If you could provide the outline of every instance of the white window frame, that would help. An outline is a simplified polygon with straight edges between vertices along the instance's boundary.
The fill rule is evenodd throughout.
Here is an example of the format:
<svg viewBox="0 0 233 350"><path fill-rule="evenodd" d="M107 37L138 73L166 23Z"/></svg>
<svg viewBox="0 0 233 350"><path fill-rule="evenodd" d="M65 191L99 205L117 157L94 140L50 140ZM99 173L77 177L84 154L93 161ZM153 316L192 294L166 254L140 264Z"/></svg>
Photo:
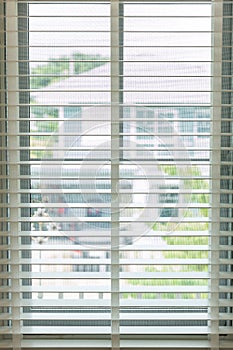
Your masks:
<svg viewBox="0 0 233 350"><path fill-rule="evenodd" d="M233 340L225 341L221 345L218 322L219 318L219 272L220 258L219 260L220 205L219 195L221 191L220 187L221 141L221 117L222 95L222 32L223 0L213 1L213 45L213 56L214 60L212 86L213 91L212 98L213 121L212 140L212 219L211 258L211 283L210 287L213 292L210 302L211 312L210 318L211 336L209 341L205 339L189 340L175 339L161 341L148 339L145 346L145 339L125 339L121 344L119 332L119 260L119 252L115 247L119 245L119 238L117 234L119 227L119 203L118 194L115 190L119 179L119 160L120 156L118 131L119 127L119 111L121 102L118 92L120 88L119 81L119 63L120 59L118 47L119 43L119 8L120 0L111 0L111 39L116 44L111 47L112 62L111 67L112 83L111 88L112 92L111 97L111 122L112 127L111 131L113 136L111 141L112 149L111 157L113 160L111 168L113 177L111 193L112 197L112 233L112 249L111 263L113 267L111 271L111 295L112 329L112 340L99 340L99 345L116 350L137 346L159 349L162 345L168 349L174 349L175 345L179 346L183 343L182 347L191 349L200 346L204 349L218 350L223 349L230 349ZM23 340L20 328L20 310L21 306L19 278L20 272L19 240L17 234L19 227L18 221L20 204L19 193L20 164L19 135L19 111L19 94L16 87L19 87L18 56L18 47L17 0L9 0L5 2L6 10L6 50L7 54L6 67L7 71L12 73L7 76L7 99L8 103L7 112L8 129L9 177L10 201L9 199L11 230L11 242L10 253L12 261L11 263L12 283L11 287L13 291L11 305L13 317L12 322L12 350L38 348L38 339L32 340ZM40 341L40 346L48 347L57 345L59 349L76 348L75 341L65 339L62 343L58 340ZM96 340L89 339L89 348L96 349ZM2 342L3 346L0 344L1 349L8 343Z"/></svg>

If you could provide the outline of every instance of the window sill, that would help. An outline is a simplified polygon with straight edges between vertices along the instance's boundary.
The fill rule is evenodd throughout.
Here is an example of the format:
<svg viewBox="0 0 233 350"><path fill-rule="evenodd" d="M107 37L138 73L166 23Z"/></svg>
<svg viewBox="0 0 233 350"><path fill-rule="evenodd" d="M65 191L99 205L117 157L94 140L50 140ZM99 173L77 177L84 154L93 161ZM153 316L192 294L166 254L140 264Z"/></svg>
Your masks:
<svg viewBox="0 0 233 350"><path fill-rule="evenodd" d="M87 349L91 350L100 349L112 350L110 338L105 340L103 339L58 339L54 340L48 339L42 339L38 338L31 340L27 339L23 340L22 339L21 350L38 350L47 349L45 350L54 349L65 350L70 349L75 350ZM136 349L148 349L153 350L157 349L172 350L176 349L191 350L197 349L202 350L211 348L209 340L199 339L167 339L169 340L159 339L154 340L152 339L122 339L120 345L121 350ZM0 341L0 348L5 350L12 349L12 345L10 341ZM233 345L233 341L222 341L220 349L232 349Z"/></svg>

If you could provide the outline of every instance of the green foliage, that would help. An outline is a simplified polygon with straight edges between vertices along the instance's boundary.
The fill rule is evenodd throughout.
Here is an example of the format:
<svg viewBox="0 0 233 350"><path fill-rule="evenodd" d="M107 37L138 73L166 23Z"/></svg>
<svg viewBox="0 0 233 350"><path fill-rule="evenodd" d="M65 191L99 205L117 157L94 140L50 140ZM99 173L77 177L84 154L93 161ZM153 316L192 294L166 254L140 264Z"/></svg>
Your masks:
<svg viewBox="0 0 233 350"><path fill-rule="evenodd" d="M95 68L103 65L106 64L106 63L108 59L99 55L90 55L79 53L75 53L74 56L74 60L79 62L75 62L74 66L75 72L75 74L80 74L88 71Z"/></svg>
<svg viewBox="0 0 233 350"><path fill-rule="evenodd" d="M195 223L197 222L191 223L181 222L179 223L167 222L161 223L155 223L153 226L153 230L156 231L164 231L168 232L181 231L188 231L186 232L195 231L204 231L208 230L209 226L209 224L207 223Z"/></svg>
<svg viewBox="0 0 233 350"><path fill-rule="evenodd" d="M54 107L49 107L43 106L31 105L31 113L37 117L39 118L43 118L46 115L50 117L51 118L58 118L58 113L59 115L58 109Z"/></svg>
<svg viewBox="0 0 233 350"><path fill-rule="evenodd" d="M176 176L178 174L177 167L174 165L170 166L172 165L161 165L161 170L165 173L170 176Z"/></svg>
<svg viewBox="0 0 233 350"><path fill-rule="evenodd" d="M209 185L208 181L198 178L194 178L190 180L185 179L184 182L184 188L188 189L199 190L207 190L209 189ZM209 195L205 193L202 193L201 196L199 194L191 193L190 203L194 203L207 204L209 203ZM197 177L201 176L201 174L200 170L196 167L190 167L192 168L187 168L186 173L187 176L193 177ZM199 211L202 217L208 217L208 208L199 208Z"/></svg>
<svg viewBox="0 0 233 350"><path fill-rule="evenodd" d="M196 298L206 299L208 298L208 294L206 293L174 293L171 292L167 293L124 293L120 296L124 299L170 299L198 299Z"/></svg>
<svg viewBox="0 0 233 350"><path fill-rule="evenodd" d="M31 124L31 128L32 134L30 140L31 146L31 150L30 154L32 159L36 159L51 158L52 156L52 151L45 148L48 147L53 146L57 140L57 135L55 135L58 129L58 109L53 107L44 107L33 105L31 105L31 116L39 120L34 120ZM46 135L41 135L39 136L33 135L33 132L46 133ZM46 150L37 150L36 147L44 147ZM35 147L35 149L32 148Z"/></svg>
<svg viewBox="0 0 233 350"><path fill-rule="evenodd" d="M165 252L163 253L164 257L165 257L168 259L173 259L171 258L178 259L207 259L208 257L208 251L202 250L204 251L200 250L195 251L189 250L191 251L183 251ZM187 241L188 243L188 240Z"/></svg>
<svg viewBox="0 0 233 350"><path fill-rule="evenodd" d="M208 243L208 237L204 236L191 236L187 234L187 236L178 236L180 237L175 236L171 236L165 237L163 238L169 246L170 245L207 245Z"/></svg>
<svg viewBox="0 0 233 350"><path fill-rule="evenodd" d="M200 264L200 259L208 259L208 249L209 237L205 236L204 231L208 231L209 223L185 222L176 223L167 221L169 222L154 223L153 228L154 231L160 231L171 232L171 235L162 238L165 242L168 249L162 252L163 258L167 260L168 265L153 265L145 267L145 272L155 273L168 272L172 273L181 272L187 273L204 272L208 272L208 264ZM146 286L167 286L171 287L171 291L166 293L143 293L138 297L148 299L154 299L158 298L163 299L208 299L208 293L176 293L172 291L172 286L205 286L209 283L207 279L167 279L161 280L150 278L152 279L144 279L130 280L129 283L135 286L141 285ZM191 194L184 198L189 203L209 204L209 195L204 193L192 193L192 189L204 190L209 189L209 185L208 181L201 179L201 173L198 167L187 167L183 172L175 166L163 165L160 169L169 176L175 176L180 175L185 177L189 175L190 179L183 179L183 188L190 189ZM194 259L195 261L191 264L181 264L173 265L169 264L169 259ZM192 217L196 214L187 204L187 209L181 214L186 217ZM176 250L174 246L190 246L197 246L197 250ZM208 217L208 208L197 208L199 216ZM183 231L187 235L179 236L175 235L177 231ZM198 231L203 231L203 236L198 236L194 235ZM206 246L206 250L198 250L198 246ZM169 246L173 246L174 250L173 252ZM131 293L130 298L136 297Z"/></svg>
<svg viewBox="0 0 233 350"><path fill-rule="evenodd" d="M191 293L186 292L182 293L183 292L172 292L172 287L177 286L208 286L208 279L165 279L161 280L157 279L147 279L139 280L134 280L129 280L128 283L134 286L146 286L155 287L155 292L147 293L124 293L123 298L140 299L199 299L208 299L208 293L189 292ZM156 286L166 286L171 288L171 292L156 292ZM157 272L157 268L154 268L154 271L150 267L150 272L155 272ZM187 272L187 269L179 269L179 272ZM203 271L207 271L207 265L201 270ZM174 270L170 266L170 272L175 272L175 268ZM196 271L196 270L191 267L190 272Z"/></svg>
<svg viewBox="0 0 233 350"><path fill-rule="evenodd" d="M196 261L196 263L188 264L183 264L179 265L177 264L174 266L170 265L164 266L165 265L150 266L148 271L145 269L147 272L173 272L177 271L182 272L208 272L208 265L206 264L198 264L199 260L194 254L193 260L194 258ZM166 252L163 254L165 259L167 259L167 263L169 264L169 259L171 259L170 252ZM185 258L190 260L190 256L189 256ZM206 255L205 258L207 258ZM179 256L178 260L180 258Z"/></svg>
<svg viewBox="0 0 233 350"><path fill-rule="evenodd" d="M30 85L32 89L37 89L48 86L48 85L61 79L60 75L69 69L69 64L68 57L63 56L56 59L49 59L49 62L46 64L40 65L31 69L31 76Z"/></svg>
<svg viewBox="0 0 233 350"><path fill-rule="evenodd" d="M209 190L209 182L200 178L197 178L201 176L201 173L198 167L187 167L183 170L178 171L177 167L174 165L164 165L160 167L164 173L170 176L177 176L177 175L189 177L189 179L183 179L183 188L193 190ZM190 192L192 193L184 196L187 202L193 203L208 204L209 202L209 195L206 193L199 194ZM209 213L207 208L200 208L198 209L200 216L204 217L208 217ZM186 211L183 216L192 216L191 212Z"/></svg>
<svg viewBox="0 0 233 350"><path fill-rule="evenodd" d="M31 78L30 83L31 89L39 89L47 86L53 83L61 80L65 78L69 77L69 72L70 58L67 56L61 56L61 57L49 59L48 63L41 65L35 67L31 69ZM73 55L74 65L74 74L80 74L102 65L107 62L107 58L99 55L89 55L80 53L76 53Z"/></svg>
<svg viewBox="0 0 233 350"><path fill-rule="evenodd" d="M158 279L135 279L133 280L128 280L129 284L137 286L139 285L150 286L204 286L208 284L208 281L205 279Z"/></svg>

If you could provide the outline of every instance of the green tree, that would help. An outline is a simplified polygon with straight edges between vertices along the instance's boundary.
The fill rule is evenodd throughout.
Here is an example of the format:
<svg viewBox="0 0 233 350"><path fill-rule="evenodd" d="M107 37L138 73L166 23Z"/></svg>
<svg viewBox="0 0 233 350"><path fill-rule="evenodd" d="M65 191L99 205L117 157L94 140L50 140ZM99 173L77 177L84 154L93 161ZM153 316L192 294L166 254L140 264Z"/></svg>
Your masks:
<svg viewBox="0 0 233 350"><path fill-rule="evenodd" d="M39 65L31 69L31 74L30 85L31 89L39 89L47 86L54 82L58 81L62 79L61 75L68 71L69 65L68 57L64 56L63 56L56 59L54 58L49 59L49 62L46 64Z"/></svg>
<svg viewBox="0 0 233 350"><path fill-rule="evenodd" d="M47 86L55 82L69 77L69 73L70 59L68 56L63 56L56 58L52 58L48 60L48 63L39 65L31 69L31 74L30 85L31 89L39 89ZM83 54L78 52L73 55L72 59L74 62L74 74L80 74L107 63L108 59L99 55L91 55Z"/></svg>

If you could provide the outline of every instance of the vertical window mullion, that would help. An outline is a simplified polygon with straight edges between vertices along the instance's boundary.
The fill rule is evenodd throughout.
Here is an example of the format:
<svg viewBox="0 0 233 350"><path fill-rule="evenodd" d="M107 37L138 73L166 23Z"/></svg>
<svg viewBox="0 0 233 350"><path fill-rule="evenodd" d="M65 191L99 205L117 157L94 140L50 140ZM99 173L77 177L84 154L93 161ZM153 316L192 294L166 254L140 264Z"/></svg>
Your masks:
<svg viewBox="0 0 233 350"><path fill-rule="evenodd" d="M219 349L219 258L220 212L219 203L220 205L220 155L221 141L219 131L221 128L221 78L222 56L222 33L221 35L222 27L222 2L215 2L213 5L213 16L214 20L212 25L213 29L213 60L212 99L212 134L211 138L212 150L211 168L212 188L211 228L210 252L211 268L211 276L210 287L211 291L210 308L210 339L211 349L215 350Z"/></svg>
<svg viewBox="0 0 233 350"><path fill-rule="evenodd" d="M119 126L120 100L120 83L119 79L120 71L120 66L119 62L120 58L119 51L119 34L120 30L119 25L119 12L120 0L113 0L111 3L111 326L112 348L114 350L120 349L120 345L119 304L120 300L119 293L119 234L120 227L119 216L119 159L120 161L119 152Z"/></svg>
<svg viewBox="0 0 233 350"><path fill-rule="evenodd" d="M220 218L221 222L220 227L220 282L221 292L219 297L220 301L219 310L220 318L219 323L220 333L231 334L232 320L232 49L233 45L232 40L232 14L233 8L231 3L227 1L223 1L222 28L222 39L223 43L222 48L222 104L221 127L221 156L220 171L221 175L220 180L221 195L220 200Z"/></svg>
<svg viewBox="0 0 233 350"><path fill-rule="evenodd" d="M19 116L19 96L18 89L19 85L18 74L18 23L17 19L18 11L17 1L6 1L6 16L7 20L6 25L6 33L7 57L6 70L11 73L8 77L7 88L7 96L8 130L8 152L9 156L8 161L8 174L10 194L9 201L10 249L9 247L10 261L10 273L11 285L10 289L11 293L10 302L12 321L12 346L13 350L21 350L21 345L20 298L20 256L19 237L20 225L18 220L19 216L19 208L20 204L19 197L19 180L20 174L19 163L20 159L19 148L19 124L18 120Z"/></svg>
<svg viewBox="0 0 233 350"><path fill-rule="evenodd" d="M20 151L20 160L26 162L30 160L30 138L29 134L30 130L30 110L29 106L30 100L29 86L30 88L29 75L29 46L24 44L29 42L29 19L28 14L29 3L18 3L18 28L19 32L18 39L18 52L19 62L18 71L20 78L19 83L19 131L25 135L20 135L19 142L20 146L25 148ZM26 179L20 179L20 190L27 190L31 188L31 178ZM29 164L22 164L20 167L20 173L25 176L31 174ZM30 194L22 193L20 195L20 204L30 203ZM31 239L30 235L22 235L19 238L22 245L31 244ZM30 231L31 227L30 222L21 222L21 232ZM25 208L21 208L21 216L30 217L31 210L29 207ZM22 250L21 257L22 259L31 257L31 253L30 250ZM31 268L30 264L22 264L22 271L27 272L31 272ZM31 285L31 280L23 278L22 281L22 285ZM22 293L22 298L28 297L31 293ZM20 121L22 117L23 121Z"/></svg>
<svg viewBox="0 0 233 350"><path fill-rule="evenodd" d="M0 162L1 160L0 171L2 176L1 181L1 189L6 191L1 193L0 200L2 205L0 213L1 221L1 230L2 234L0 238L0 243L1 249L0 256L1 261L7 261L8 255L7 249L1 247L5 245L9 242L7 218L8 212L7 203L8 205L7 190L7 175L6 154L5 149L6 145L6 141L4 137L0 137L0 142L1 149L0 156ZM0 48L0 97L1 101L0 114L0 133L3 134L6 132L6 123L5 125L6 118L5 99L6 101L5 87L6 83L5 72L5 49L2 44ZM3 44L5 37L5 20L0 21L0 40ZM0 311L2 315L7 314L9 318L10 313L9 306L5 306L1 305ZM1 276L0 283L0 287L3 287L9 285L9 279ZM9 320L0 320L0 326L9 328ZM0 4L0 12L1 16L5 16L5 6L2 1ZM7 269L7 264L2 263L0 267L0 273L6 273ZM8 298L8 293L1 293L1 300L6 301Z"/></svg>

